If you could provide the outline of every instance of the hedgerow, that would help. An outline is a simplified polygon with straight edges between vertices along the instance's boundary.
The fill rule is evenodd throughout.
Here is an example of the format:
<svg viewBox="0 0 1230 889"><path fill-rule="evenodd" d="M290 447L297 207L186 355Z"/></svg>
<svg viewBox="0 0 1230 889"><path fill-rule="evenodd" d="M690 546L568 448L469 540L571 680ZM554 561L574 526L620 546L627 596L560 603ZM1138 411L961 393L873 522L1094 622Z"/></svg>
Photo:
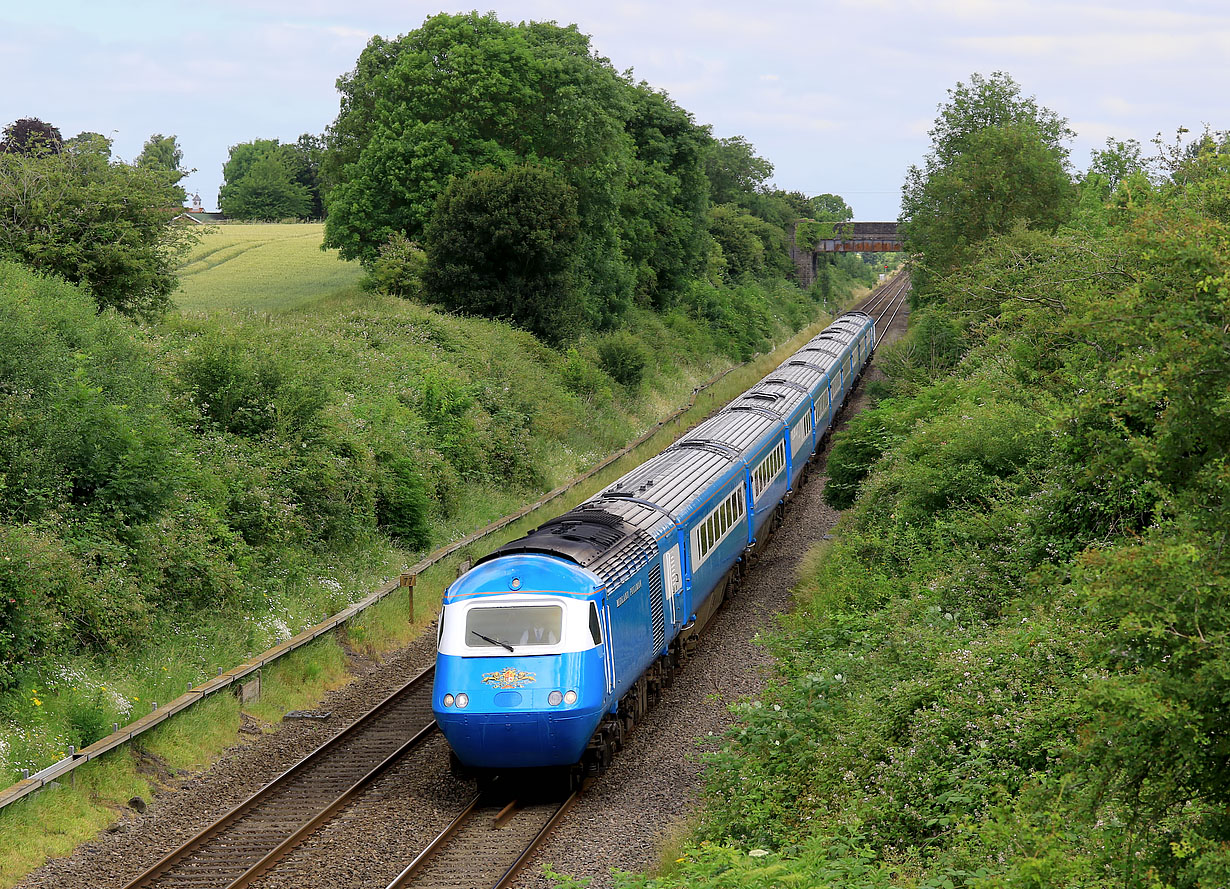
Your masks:
<svg viewBox="0 0 1230 889"><path fill-rule="evenodd" d="M1053 234L1018 226L971 249L962 267L929 279L928 309L896 356L939 343L943 361L888 361L887 397L838 437L830 459L832 501L859 495L834 541L810 555L792 612L771 642L779 668L763 699L738 705L739 720L725 748L708 759L708 808L678 863L656 879L626 877L624 885L680 886L783 885L942 887L1217 887L1230 885L1230 555L1225 546L1230 525L1230 229L1206 199L1230 186L1224 144L1192 151L1171 177L1102 193L1097 178L1083 183L1082 214Z"/></svg>

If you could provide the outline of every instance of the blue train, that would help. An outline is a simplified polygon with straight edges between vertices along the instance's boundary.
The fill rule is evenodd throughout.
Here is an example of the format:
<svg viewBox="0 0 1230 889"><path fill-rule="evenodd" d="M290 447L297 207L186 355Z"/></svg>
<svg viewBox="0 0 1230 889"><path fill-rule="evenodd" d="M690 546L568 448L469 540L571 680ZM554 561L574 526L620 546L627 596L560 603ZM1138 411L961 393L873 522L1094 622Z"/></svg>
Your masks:
<svg viewBox="0 0 1230 889"><path fill-rule="evenodd" d="M873 318L856 312L842 316L756 385L665 450L574 509L490 553L446 590L439 619L433 711L459 765L478 770L582 765L587 772L601 771L694 645L700 629L721 603L727 586L767 536L877 344Z"/></svg>

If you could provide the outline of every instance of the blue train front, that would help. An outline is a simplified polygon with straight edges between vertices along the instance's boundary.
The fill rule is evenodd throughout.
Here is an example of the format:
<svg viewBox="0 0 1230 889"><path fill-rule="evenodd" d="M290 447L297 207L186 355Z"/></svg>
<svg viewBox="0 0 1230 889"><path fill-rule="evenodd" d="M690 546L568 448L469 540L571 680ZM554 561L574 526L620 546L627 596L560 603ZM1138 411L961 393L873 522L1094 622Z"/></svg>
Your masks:
<svg viewBox="0 0 1230 889"><path fill-rule="evenodd" d="M462 577L446 593L441 614L433 706L438 723L458 759L467 766L494 768L570 765L580 760L604 710L603 635L597 603L601 582L595 575L557 556L531 553L506 555L484 563Z"/></svg>

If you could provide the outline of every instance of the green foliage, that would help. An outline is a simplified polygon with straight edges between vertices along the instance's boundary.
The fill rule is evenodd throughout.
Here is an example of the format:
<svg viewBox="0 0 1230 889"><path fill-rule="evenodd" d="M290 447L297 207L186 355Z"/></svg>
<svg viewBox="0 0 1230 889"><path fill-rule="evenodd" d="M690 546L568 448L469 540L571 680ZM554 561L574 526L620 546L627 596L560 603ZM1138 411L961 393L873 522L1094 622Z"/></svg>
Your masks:
<svg viewBox="0 0 1230 889"><path fill-rule="evenodd" d="M181 206L186 197L185 190L177 184L187 173L181 168L183 152L175 136L164 136L160 134L154 134L146 141L141 152L133 162L136 167L143 170L159 172L165 174L168 182L175 188Z"/></svg>
<svg viewBox="0 0 1230 889"><path fill-rule="evenodd" d="M137 167L144 169L156 169L172 173L182 173L181 167L183 155L183 151L174 135L166 136L159 133L151 135L144 145L142 151L137 157L134 162Z"/></svg>
<svg viewBox="0 0 1230 889"><path fill-rule="evenodd" d="M426 297L451 309L511 320L553 343L567 340L576 328L581 304L573 283L579 230L575 192L554 171L540 166L518 166L506 170L482 169L453 181L442 195L434 218L423 239L428 262L424 278Z"/></svg>
<svg viewBox="0 0 1230 889"><path fill-rule="evenodd" d="M404 458L392 458L380 461L383 470L381 486L377 494L376 505L376 516L378 524L384 531L407 547L414 549L424 549L431 540L430 515L430 505L425 483L411 460Z"/></svg>
<svg viewBox="0 0 1230 889"><path fill-rule="evenodd" d="M626 331L619 331L605 337L598 342L597 349L600 368L619 384L630 390L636 390L643 380L647 363L648 357L635 338Z"/></svg>
<svg viewBox="0 0 1230 889"><path fill-rule="evenodd" d="M405 298L414 298L423 296L423 279L427 264L426 254L421 248L400 232L394 232L381 248L362 283L363 288Z"/></svg>
<svg viewBox="0 0 1230 889"><path fill-rule="evenodd" d="M60 152L64 143L58 128L37 118L22 118L4 127L3 138L0 142L0 153L11 153L35 156Z"/></svg>
<svg viewBox="0 0 1230 889"><path fill-rule="evenodd" d="M667 95L616 73L608 61L594 55L584 34L548 23L505 24L492 15L433 15L418 29L395 40L372 39L352 71L339 80L343 106L330 131L321 169L329 185L326 244L371 267L382 245L396 234L427 244L431 230L481 229L485 222L460 220L455 202L443 196L484 171L543 166L563 179L575 201L576 225L559 248L572 254L570 296L583 327L600 331L615 326L633 303L661 310L672 308L713 261L709 211L710 191L745 207L732 238L754 235L763 246L764 257L736 254L730 275L789 273L783 228L809 200L761 190L771 168L742 137L716 141ZM472 274L458 275L456 257L434 272L430 248L428 276L439 281L433 299L497 317L510 317L500 297L490 309L459 291L446 298L442 286L460 287ZM570 335L563 331L549 334L558 343ZM559 326L528 325L541 333Z"/></svg>
<svg viewBox="0 0 1230 889"><path fill-rule="evenodd" d="M611 396L610 378L590 361L586 360L575 348L570 347L565 353L563 365L560 372L563 385L572 393L592 403L607 400Z"/></svg>
<svg viewBox="0 0 1230 889"><path fill-rule="evenodd" d="M909 331L906 336L881 350L880 356L894 392L915 392L956 366L968 348L965 332L959 322L943 313L928 310L925 306L912 314Z"/></svg>
<svg viewBox="0 0 1230 889"><path fill-rule="evenodd" d="M311 188L296 178L297 174L302 178L306 163L297 147L292 145L282 145L276 140L261 140L232 146L228 159L223 168L224 183L219 192L219 207L224 214L237 219L260 220L301 219L309 216L313 209L313 194Z"/></svg>
<svg viewBox="0 0 1230 889"><path fill-rule="evenodd" d="M765 271L766 246L762 236L769 227L767 223L733 205L720 205L711 210L710 233L720 249L725 262L726 276L730 281L737 282L745 278L763 275Z"/></svg>
<svg viewBox="0 0 1230 889"><path fill-rule="evenodd" d="M728 138L712 140L706 152L705 167L710 186L710 197L714 204L735 203L743 196L760 190L773 173L773 164L755 154L755 148L742 135Z"/></svg>
<svg viewBox="0 0 1230 889"><path fill-rule="evenodd" d="M158 317L170 306L170 296L179 284L173 272L179 258L196 236L186 228L170 223L183 198L173 174L111 162L98 150L78 151L0 154L0 212L7 222L0 229L0 256L24 263L37 271L56 274L72 282L88 285L100 309L113 308L126 315L146 319Z"/></svg>
<svg viewBox="0 0 1230 889"><path fill-rule="evenodd" d="M1068 217L1074 192L1066 170L1067 152L1062 143L1073 135L1062 118L1020 94L1020 87L1007 75L997 71L989 79L975 73L969 81L952 89L932 132L932 147L922 168L911 166L903 191L901 232L908 251L923 255L913 275L917 302L928 299L932 277L956 270L972 254L972 247L989 236L1007 233L1020 219L1033 228L1052 231Z"/></svg>
<svg viewBox="0 0 1230 889"><path fill-rule="evenodd" d="M309 374L304 376L297 369L267 353L254 353L242 343L208 336L194 345L182 365L181 377L202 417L225 430L240 435L259 435L275 431L282 435L311 437L315 431L319 415L326 403L327 395L320 381Z"/></svg>
<svg viewBox="0 0 1230 889"><path fill-rule="evenodd" d="M836 438L826 463L827 477L824 492L825 502L837 509L846 509L855 503L862 482L894 440L892 433L884 426L879 412L866 411L857 417Z"/></svg>
<svg viewBox="0 0 1230 889"><path fill-rule="evenodd" d="M1052 234L1020 225L968 248L969 263L932 282L934 302L914 314L907 340L882 352L893 396L853 420L830 454L830 501L857 500L836 541L812 553L783 632L771 641L780 669L763 700L738 706L739 724L709 766L710 809L679 871L642 884L714 886L758 880L764 866L778 885L818 883L815 854L822 849L852 873L841 884L991 887L1205 887L1225 884L1230 867L1227 680L1230 676L1230 558L1226 551L1230 481L1230 355L1224 344L1230 313L1230 233L1207 198L1230 180L1217 149L1181 151L1168 181L1143 187L1131 170L1110 190L1099 180L1075 225ZM857 848L832 844L846 830L858 834Z"/></svg>

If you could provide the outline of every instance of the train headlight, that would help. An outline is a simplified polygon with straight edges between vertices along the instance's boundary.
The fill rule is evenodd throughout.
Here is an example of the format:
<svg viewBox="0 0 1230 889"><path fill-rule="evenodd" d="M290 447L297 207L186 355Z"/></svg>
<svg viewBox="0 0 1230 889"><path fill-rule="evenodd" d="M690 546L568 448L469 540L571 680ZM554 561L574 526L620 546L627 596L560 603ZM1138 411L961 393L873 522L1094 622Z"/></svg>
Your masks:
<svg viewBox="0 0 1230 889"><path fill-rule="evenodd" d="M442 702L444 707L452 707L454 703L454 696L451 694L447 694L443 696Z"/></svg>
<svg viewBox="0 0 1230 889"><path fill-rule="evenodd" d="M577 692L570 690L564 694L564 702L569 705L575 704L577 700Z"/></svg>
<svg viewBox="0 0 1230 889"><path fill-rule="evenodd" d="M551 706L558 706L563 700L563 695L557 690L556 690L549 693L548 702Z"/></svg>
<svg viewBox="0 0 1230 889"><path fill-rule="evenodd" d="M456 695L455 700L456 705L459 709L463 709L467 707L469 702L468 696L464 693L460 693Z"/></svg>

